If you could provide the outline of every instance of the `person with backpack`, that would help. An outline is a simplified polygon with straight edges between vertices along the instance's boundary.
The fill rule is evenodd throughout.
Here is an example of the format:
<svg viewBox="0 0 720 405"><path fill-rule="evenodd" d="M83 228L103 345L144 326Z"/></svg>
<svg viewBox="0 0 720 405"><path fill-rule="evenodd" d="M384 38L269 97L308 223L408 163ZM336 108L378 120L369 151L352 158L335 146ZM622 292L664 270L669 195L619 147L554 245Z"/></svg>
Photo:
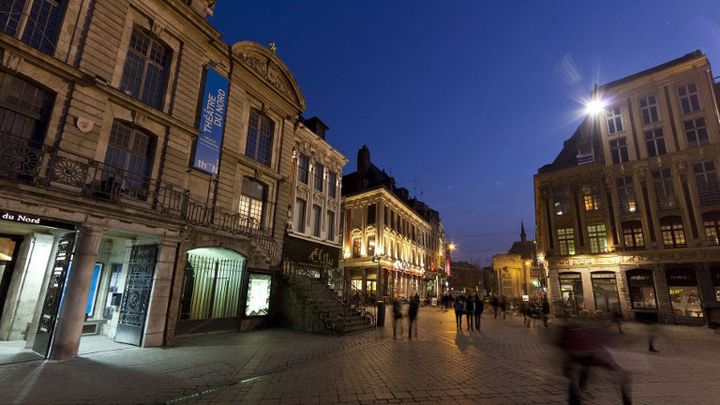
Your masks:
<svg viewBox="0 0 720 405"><path fill-rule="evenodd" d="M454 302L454 306L456 321L456 326L458 330L462 330L462 317L464 309L465 302L464 301L464 297L461 295L456 297Z"/></svg>

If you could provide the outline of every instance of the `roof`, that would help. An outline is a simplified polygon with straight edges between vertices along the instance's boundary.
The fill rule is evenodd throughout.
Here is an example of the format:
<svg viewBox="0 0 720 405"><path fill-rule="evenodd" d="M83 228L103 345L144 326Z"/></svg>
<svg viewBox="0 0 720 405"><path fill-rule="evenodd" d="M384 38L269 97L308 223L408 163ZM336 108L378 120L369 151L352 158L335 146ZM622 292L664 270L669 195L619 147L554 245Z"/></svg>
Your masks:
<svg viewBox="0 0 720 405"><path fill-rule="evenodd" d="M516 254L521 255L522 259L531 260L535 258L536 245L534 241L515 241L508 252L508 254Z"/></svg>
<svg viewBox="0 0 720 405"><path fill-rule="evenodd" d="M602 161L602 151L599 127L596 120L587 117L579 126L570 138L563 143L563 148L552 163L542 166L537 172L541 174L565 169L596 161Z"/></svg>
<svg viewBox="0 0 720 405"><path fill-rule="evenodd" d="M602 90L617 86L634 80L644 76L658 72L674 66L694 60L704 58L703 54L700 50L696 50L683 56L645 70L633 74L611 82L598 87Z"/></svg>

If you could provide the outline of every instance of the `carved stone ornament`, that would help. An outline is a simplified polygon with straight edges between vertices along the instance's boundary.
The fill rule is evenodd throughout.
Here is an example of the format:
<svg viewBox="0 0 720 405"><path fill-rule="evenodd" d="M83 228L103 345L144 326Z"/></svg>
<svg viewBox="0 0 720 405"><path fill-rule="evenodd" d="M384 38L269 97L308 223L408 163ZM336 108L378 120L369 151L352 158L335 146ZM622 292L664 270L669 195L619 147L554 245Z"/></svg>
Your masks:
<svg viewBox="0 0 720 405"><path fill-rule="evenodd" d="M145 120L145 116L142 112L138 111L132 111L131 114L133 123L137 125L141 125L143 124Z"/></svg>
<svg viewBox="0 0 720 405"><path fill-rule="evenodd" d="M648 169L644 167L637 169L637 170L635 174L638 180L640 181L644 181L647 179L648 173Z"/></svg>
<svg viewBox="0 0 720 405"><path fill-rule="evenodd" d="M91 131L94 127L94 122L86 117L84 117L80 116L76 118L76 125L79 130L83 133L87 133Z"/></svg>
<svg viewBox="0 0 720 405"><path fill-rule="evenodd" d="M22 57L7 50L4 50L2 59L2 63L4 67L15 72L16 72L23 61Z"/></svg>
<svg viewBox="0 0 720 405"><path fill-rule="evenodd" d="M165 27L161 24L159 23L155 20L154 19L151 23L151 31L156 37L160 37L164 31Z"/></svg>
<svg viewBox="0 0 720 405"><path fill-rule="evenodd" d="M682 175L687 174L688 166L688 165L687 161L683 159L684 160L679 160L675 162L675 166L678 172L678 174Z"/></svg>
<svg viewBox="0 0 720 405"><path fill-rule="evenodd" d="M291 84L283 72L280 66L268 58L251 55L242 52L237 55L242 63L260 76L265 81L279 92L293 100L297 101L293 93Z"/></svg>

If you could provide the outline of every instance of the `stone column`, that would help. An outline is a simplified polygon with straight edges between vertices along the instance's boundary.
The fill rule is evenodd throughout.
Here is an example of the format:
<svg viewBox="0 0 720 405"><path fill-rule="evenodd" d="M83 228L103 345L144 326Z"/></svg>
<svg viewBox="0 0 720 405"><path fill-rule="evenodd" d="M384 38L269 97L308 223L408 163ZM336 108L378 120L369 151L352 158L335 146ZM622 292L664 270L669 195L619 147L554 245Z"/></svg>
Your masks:
<svg viewBox="0 0 720 405"><path fill-rule="evenodd" d="M153 287L152 287L144 333L142 341L142 347L150 347L163 345L165 331L167 326L166 322L169 303L173 271L175 271L175 265L176 249L179 243L175 240L170 240L166 239L160 244L153 278Z"/></svg>
<svg viewBox="0 0 720 405"><path fill-rule="evenodd" d="M70 359L77 356L85 314L85 310L91 283L94 265L102 235L103 229L95 226L87 225L82 225L79 230L77 244L75 248L73 263L66 281L64 296L58 319L58 323L55 329L50 358L56 360Z"/></svg>

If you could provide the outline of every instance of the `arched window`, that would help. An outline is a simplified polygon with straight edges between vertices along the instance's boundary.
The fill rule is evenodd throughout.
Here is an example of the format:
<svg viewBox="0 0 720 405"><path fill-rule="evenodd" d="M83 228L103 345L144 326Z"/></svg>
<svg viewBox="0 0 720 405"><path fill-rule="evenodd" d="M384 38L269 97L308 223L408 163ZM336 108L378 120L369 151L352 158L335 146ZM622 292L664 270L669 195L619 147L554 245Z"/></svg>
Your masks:
<svg viewBox="0 0 720 405"><path fill-rule="evenodd" d="M703 214L702 216L705 233L708 243L716 246L720 244L719 238L720 234L720 211L712 211Z"/></svg>
<svg viewBox="0 0 720 405"><path fill-rule="evenodd" d="M628 221L622 223L623 238L625 249L643 249L645 246L643 234L642 225L640 221Z"/></svg>
<svg viewBox="0 0 720 405"><path fill-rule="evenodd" d="M664 217L660 221L664 248L675 248L686 247L686 243L683 224L681 217L677 216Z"/></svg>

